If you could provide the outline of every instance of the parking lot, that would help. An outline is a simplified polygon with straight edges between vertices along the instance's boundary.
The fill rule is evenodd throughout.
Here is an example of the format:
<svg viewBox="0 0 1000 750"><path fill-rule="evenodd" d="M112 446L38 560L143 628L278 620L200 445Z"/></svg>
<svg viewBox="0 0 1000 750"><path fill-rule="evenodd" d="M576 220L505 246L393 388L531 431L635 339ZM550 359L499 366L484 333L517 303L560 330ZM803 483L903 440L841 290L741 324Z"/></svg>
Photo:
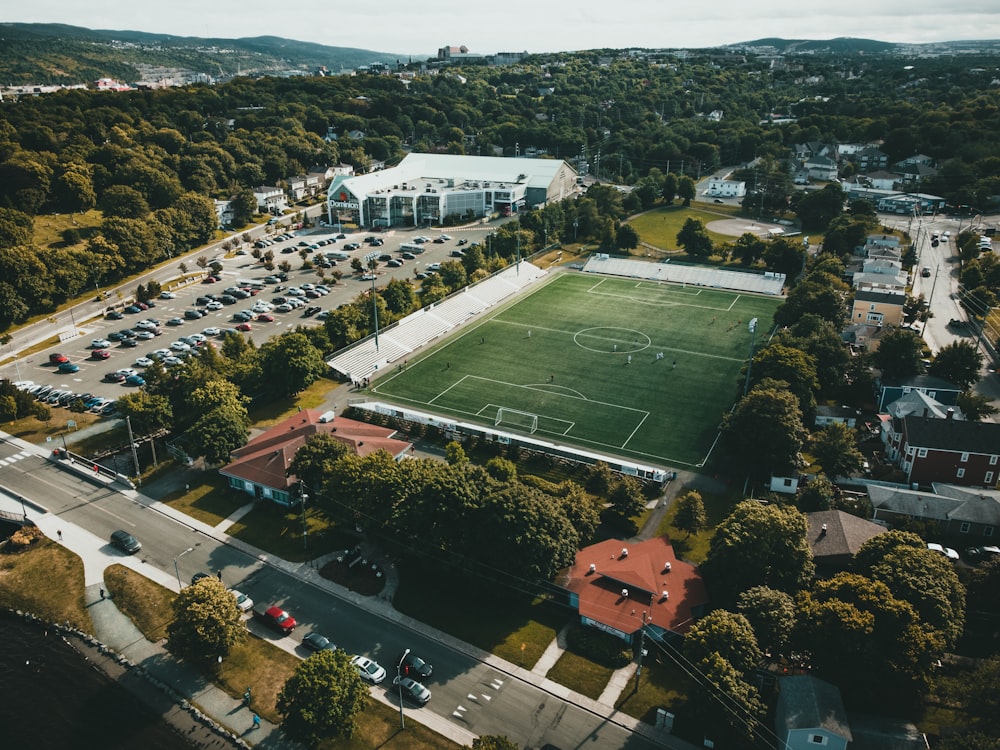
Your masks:
<svg viewBox="0 0 1000 750"><path fill-rule="evenodd" d="M30 381L57 390L89 394L111 400L141 385L142 370L158 358L175 367L193 350L236 328L260 345L270 337L300 325L321 325L325 312L352 300L371 285L371 276L356 274L351 265L351 258L363 260L371 252L394 259L390 268L384 259L375 273L379 287L395 277L417 282L430 264L443 262L463 246L482 241L493 227L483 224L469 229L440 231L431 229L376 232L341 233L334 227L316 227L291 233L291 238L263 248L274 252L275 265L286 259L293 266L286 280L265 278L272 274L252 257L252 243L241 248L241 253L218 259L224 265L217 282L163 283L166 294L147 310L124 312L126 305L120 305L121 319L98 318L78 323L79 336L19 359L3 368L1 376L14 381ZM234 302L203 299L207 294L221 299L226 291L252 285L260 290ZM318 267L302 271L299 253L305 246L313 263L328 262L325 282L317 274ZM425 251L419 254L400 249L402 244L418 244ZM299 305L287 304L292 291L303 291ZM344 275L336 285L330 274L336 269ZM315 287L324 284L330 289L326 295L315 291ZM364 240L376 236L383 244L374 246ZM428 242L414 243L416 237L427 237ZM54 355L63 355L67 362L55 361ZM112 376L121 369L125 377ZM195 318L194 309L205 313Z"/></svg>

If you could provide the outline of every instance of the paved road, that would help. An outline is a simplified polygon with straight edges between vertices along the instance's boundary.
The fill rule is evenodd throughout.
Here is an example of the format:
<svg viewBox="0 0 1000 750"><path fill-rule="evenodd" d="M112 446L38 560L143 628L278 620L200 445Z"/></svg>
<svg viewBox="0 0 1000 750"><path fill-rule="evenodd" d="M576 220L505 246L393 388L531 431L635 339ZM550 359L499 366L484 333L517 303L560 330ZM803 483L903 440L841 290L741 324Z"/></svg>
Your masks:
<svg viewBox="0 0 1000 750"><path fill-rule="evenodd" d="M130 530L142 541L141 564L159 579L187 583L194 572L221 570L225 583L249 594L259 603L276 603L289 609L303 625L291 639L278 639L279 645L305 656L297 641L312 628L318 630L349 651L371 655L391 670L403 648L412 648L435 666L435 676L430 686L434 696L430 705L420 711L434 714L428 718L478 734L505 733L520 744L535 747L548 742L560 747L619 748L680 747L675 738L663 737L659 743L630 731L635 721L576 695L567 690L396 613L389 606L348 593L339 595L315 576L295 575L293 570L229 538L133 492L120 493L70 473L10 442L0 442L0 485L37 502L64 521L105 540L116 527ZM381 696L393 702L395 698L386 692ZM178 556L190 546L194 551Z"/></svg>

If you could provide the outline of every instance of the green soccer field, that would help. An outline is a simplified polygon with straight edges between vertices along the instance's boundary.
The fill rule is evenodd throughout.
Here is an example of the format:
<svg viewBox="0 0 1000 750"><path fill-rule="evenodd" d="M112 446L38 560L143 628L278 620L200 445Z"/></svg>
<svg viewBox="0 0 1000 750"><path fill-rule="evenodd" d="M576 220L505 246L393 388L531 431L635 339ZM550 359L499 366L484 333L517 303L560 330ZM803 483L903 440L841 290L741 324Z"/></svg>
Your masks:
<svg viewBox="0 0 1000 750"><path fill-rule="evenodd" d="M749 320L759 318L757 345L770 328L778 299L709 289L581 274L563 274L508 306L468 327L397 372L379 379L372 392L389 401L467 421L493 425L503 408L499 429L527 433L536 425L535 437L657 464L701 466L713 447L721 417L731 406L739 390L739 372L750 352Z"/></svg>

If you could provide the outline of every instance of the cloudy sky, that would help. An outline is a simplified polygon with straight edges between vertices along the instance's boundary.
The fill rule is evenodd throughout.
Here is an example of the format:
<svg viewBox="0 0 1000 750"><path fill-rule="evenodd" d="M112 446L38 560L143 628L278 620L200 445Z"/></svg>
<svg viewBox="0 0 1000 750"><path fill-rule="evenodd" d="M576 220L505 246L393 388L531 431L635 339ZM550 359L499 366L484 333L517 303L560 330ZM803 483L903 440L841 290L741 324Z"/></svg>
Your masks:
<svg viewBox="0 0 1000 750"><path fill-rule="evenodd" d="M536 3L479 3L469 0L376 0L335 3L326 0L288 5L262 0L177 0L160 3L129 0L33 0L9 5L0 15L2 21L61 23L97 29L123 29L188 36L232 38L271 35L344 47L355 47L383 52L432 56L441 45L465 45L473 52L521 51L538 52L601 48L714 46L773 36L796 39L827 39L846 35L896 42L926 42L1000 38L1000 3L995 0L778 0L710 0L701 3L676 0L546 0Z"/></svg>

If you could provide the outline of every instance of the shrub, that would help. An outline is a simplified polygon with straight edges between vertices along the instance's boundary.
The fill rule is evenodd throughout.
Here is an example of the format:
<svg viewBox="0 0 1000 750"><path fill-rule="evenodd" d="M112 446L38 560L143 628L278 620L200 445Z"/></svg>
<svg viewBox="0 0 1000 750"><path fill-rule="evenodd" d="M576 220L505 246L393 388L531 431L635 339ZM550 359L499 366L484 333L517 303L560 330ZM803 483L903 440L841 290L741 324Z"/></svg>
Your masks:
<svg viewBox="0 0 1000 750"><path fill-rule="evenodd" d="M632 660L631 648L621 639L593 628L580 624L572 626L567 635L567 644L570 650L603 666L615 669L622 668Z"/></svg>
<svg viewBox="0 0 1000 750"><path fill-rule="evenodd" d="M44 536L39 528L33 525L24 525L15 532L9 539L9 547L12 552L16 553L24 550L38 541Z"/></svg>

